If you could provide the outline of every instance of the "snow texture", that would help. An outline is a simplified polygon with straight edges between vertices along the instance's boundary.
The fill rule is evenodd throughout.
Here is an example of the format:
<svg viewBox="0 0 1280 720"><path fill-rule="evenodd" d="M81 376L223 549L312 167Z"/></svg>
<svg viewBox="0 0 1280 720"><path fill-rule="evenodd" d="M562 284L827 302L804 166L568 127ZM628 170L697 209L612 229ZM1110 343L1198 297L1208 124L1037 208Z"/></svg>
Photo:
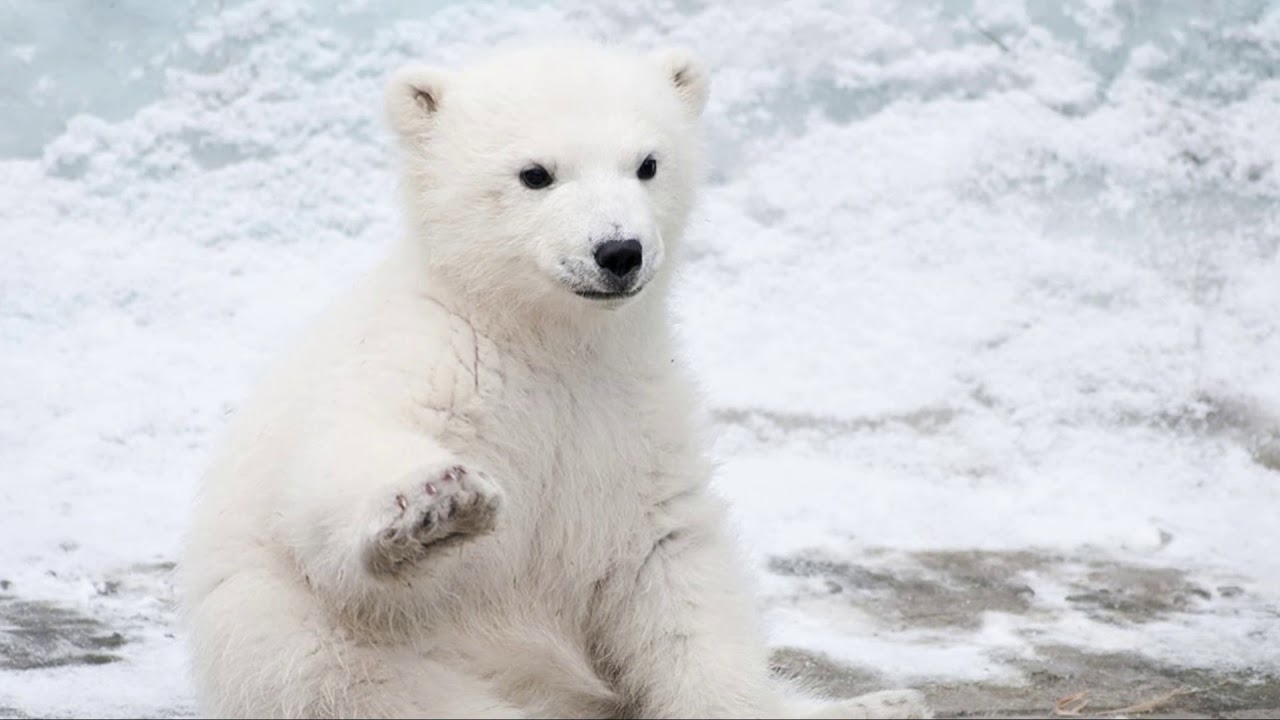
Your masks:
<svg viewBox="0 0 1280 720"><path fill-rule="evenodd" d="M1280 62L1280 6L1266 2L872 0L714 3L657 0L583 4L250 1L176 3L67 1L0 5L0 595L101 622L103 653L73 661L0 664L0 715L183 715L194 712L169 574L198 478L227 419L266 366L314 314L387 250L399 231L391 136L379 115L382 80L403 62L462 63L504 44L591 38L640 48L672 43L693 46L715 72L707 129L712 169L692 226L678 293L680 332L718 428L716 489L732 501L776 644L811 649L894 682L1019 680L1016 662L1051 644L1130 652L1179 667L1280 674ZM964 627L874 616L842 596L814 567L858 577L928 577L927 557L963 552L1048 558L1012 573L1033 599L1026 608L979 608ZM1185 602L1139 621L1080 609L1091 574L1115 564L1182 573ZM0 631L21 636L12 610Z"/></svg>

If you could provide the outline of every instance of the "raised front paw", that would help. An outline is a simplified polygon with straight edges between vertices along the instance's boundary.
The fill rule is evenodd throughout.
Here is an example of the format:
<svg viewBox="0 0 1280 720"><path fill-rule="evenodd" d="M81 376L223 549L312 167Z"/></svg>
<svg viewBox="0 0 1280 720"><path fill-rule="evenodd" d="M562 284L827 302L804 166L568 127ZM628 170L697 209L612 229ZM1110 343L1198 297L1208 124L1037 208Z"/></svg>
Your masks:
<svg viewBox="0 0 1280 720"><path fill-rule="evenodd" d="M460 464L420 470L407 478L402 490L389 499L383 513L391 520L376 531L369 543L366 559L369 570L378 575L395 575L435 550L471 538L489 533L494 529L502 498L501 490L483 474Z"/></svg>

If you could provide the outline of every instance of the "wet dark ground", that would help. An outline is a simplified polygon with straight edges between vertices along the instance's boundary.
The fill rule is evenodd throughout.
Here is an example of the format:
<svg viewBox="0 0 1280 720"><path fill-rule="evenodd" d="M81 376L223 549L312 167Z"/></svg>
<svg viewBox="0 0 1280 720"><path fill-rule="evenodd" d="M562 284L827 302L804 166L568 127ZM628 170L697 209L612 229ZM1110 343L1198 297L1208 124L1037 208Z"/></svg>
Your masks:
<svg viewBox="0 0 1280 720"><path fill-rule="evenodd" d="M1030 683L1016 686L985 683L927 683L917 685L927 696L938 717L980 718L1063 717L1055 711L1058 703L1078 698L1061 706L1064 711L1077 710L1082 717L1131 717L1280 718L1280 678L1185 670L1154 663L1137 654L1089 653L1061 645L1036 648L1043 659L1022 664ZM773 652L774 671L786 677L796 677L834 697L848 697L886 687L877 675L849 667L817 654L794 648L781 648ZM1143 705L1151 707L1146 711L1114 712Z"/></svg>
<svg viewBox="0 0 1280 720"><path fill-rule="evenodd" d="M1242 585L1197 582L1180 569L1032 552L932 552L907 554L887 552L883 562L859 563L810 555L772 559L769 569L778 574L820 582L809 584L835 596L850 594L849 602L892 629L978 630L985 612L1025 616L1028 637L1036 637L1036 622L1048 623L1068 612L1111 626L1133 628L1194 614L1232 614L1249 605L1250 590ZM1059 643L1033 641L1032 659L1016 656L1001 659L1016 669L1019 682L940 682L915 684L928 696L939 717L1179 717L1280 718L1280 676L1263 672L1223 672L1179 667L1152 659L1136 649L1130 652L1105 652ZM775 673L800 680L832 696L847 697L892 685L870 668L853 667L800 648L779 648L773 655ZM1048 609L1026 581L1027 576L1053 576L1064 586L1065 608ZM1280 626L1280 611L1263 608Z"/></svg>
<svg viewBox="0 0 1280 720"><path fill-rule="evenodd" d="M802 594L870 616L887 631L936 630L953 639L982 628L985 613L994 612L1025 618L1030 637L1037 637L1036 625L1069 612L1106 625L1131 628L1194 614L1230 613L1249 606L1252 594L1248 584L1197 581L1181 570L1035 552L900 552L862 553L858 562L812 554L773 558L768 566L771 573L795 580ZM1033 652L1000 659L1015 670L1007 682L917 682L941 717L1064 717L1118 717L1122 716L1254 718L1280 717L1280 677L1262 672L1216 671L1175 666L1144 655L1139 648L1123 652L1103 651L1048 640L1033 643ZM135 643L129 628L80 610L20 597L18 589L0 582L0 689L26 675L74 665L91 666L128 662L130 653L147 651ZM852 666L803 648L781 647L773 653L774 672L835 697L846 697L895 685L872 667ZM1054 608L1039 597L1028 578L1048 575L1061 582L1064 604ZM166 582L172 563L134 567L133 572ZM0 694L0 718L21 718L33 715ZM111 598L127 580L100 583L98 595ZM155 622L172 622L171 606ZM1280 624L1280 610L1263 608Z"/></svg>

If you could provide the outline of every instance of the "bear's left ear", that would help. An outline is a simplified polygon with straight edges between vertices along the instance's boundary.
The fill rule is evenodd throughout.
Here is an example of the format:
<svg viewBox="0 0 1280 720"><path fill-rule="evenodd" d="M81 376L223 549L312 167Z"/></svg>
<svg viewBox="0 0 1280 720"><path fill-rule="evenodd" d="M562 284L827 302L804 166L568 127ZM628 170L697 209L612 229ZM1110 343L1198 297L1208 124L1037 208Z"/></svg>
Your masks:
<svg viewBox="0 0 1280 720"><path fill-rule="evenodd" d="M658 62L690 113L694 117L700 116L708 99L709 91L709 78L701 63L693 52L685 48L666 48L655 53Z"/></svg>
<svg viewBox="0 0 1280 720"><path fill-rule="evenodd" d="M442 100L447 93L450 77L448 71L424 66L410 66L402 68L393 74L385 89L385 104L388 121L394 130L405 140L411 140L428 135L435 124Z"/></svg>

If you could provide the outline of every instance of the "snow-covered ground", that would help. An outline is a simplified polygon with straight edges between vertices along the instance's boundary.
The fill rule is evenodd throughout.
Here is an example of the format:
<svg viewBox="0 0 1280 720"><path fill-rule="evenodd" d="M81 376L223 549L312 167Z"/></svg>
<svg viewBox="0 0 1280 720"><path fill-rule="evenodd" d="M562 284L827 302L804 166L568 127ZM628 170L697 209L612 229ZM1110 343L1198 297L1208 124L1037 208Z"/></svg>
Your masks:
<svg viewBox="0 0 1280 720"><path fill-rule="evenodd" d="M683 336L719 430L717 488L734 503L736 524L755 564L776 645L815 651L887 683L1029 683L1027 664L1067 647L1203 672L1280 676L1280 76L1280 6L1273 2L966 1L491 3L66 0L0 6L0 715L167 715L193 712L169 576L195 484L222 426L269 360L317 310L381 256L398 230L390 137L379 116L382 78L406 60L459 63L504 43L586 37L640 47L679 42L697 48L715 72L707 129L713 167L692 230L677 303Z"/></svg>

